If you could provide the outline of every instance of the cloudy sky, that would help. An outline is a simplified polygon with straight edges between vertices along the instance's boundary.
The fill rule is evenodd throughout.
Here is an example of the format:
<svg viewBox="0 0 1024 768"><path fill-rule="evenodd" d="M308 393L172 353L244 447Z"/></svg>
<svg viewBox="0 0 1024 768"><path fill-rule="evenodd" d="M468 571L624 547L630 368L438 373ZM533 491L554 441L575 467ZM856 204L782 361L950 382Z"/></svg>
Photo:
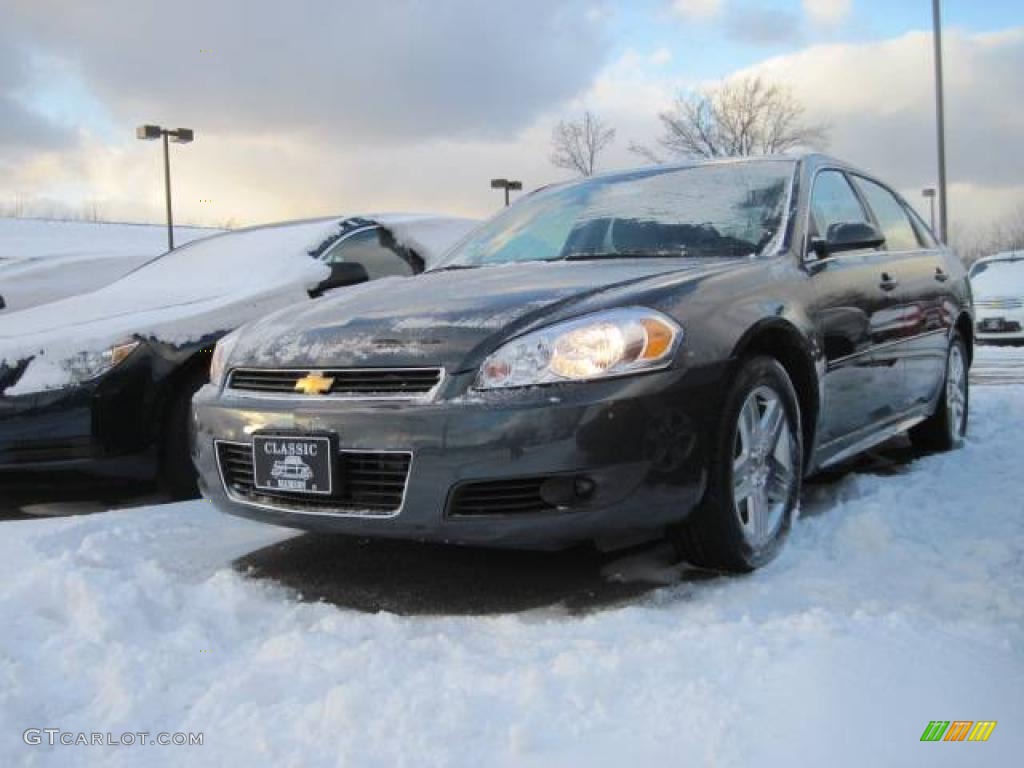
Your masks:
<svg viewBox="0 0 1024 768"><path fill-rule="evenodd" d="M488 216L501 201L487 186L493 176L521 178L528 189L566 176L547 162L554 123L590 107L617 129L617 141L601 162L608 169L640 164L627 145L654 141L658 115L678 92L742 73L762 73L793 88L813 118L833 125L829 151L888 178L916 204L921 188L936 183L930 1L924 0L523 0L501 3L474 0L218 0L0 0L0 211L18 206L27 214L95 206L105 219L160 222L164 211L159 145L134 140L134 126L146 122L194 128L195 144L171 147L176 219L200 224L251 223L338 212L421 210ZM1024 205L1024 9L1020 0L945 0L948 150L952 222L975 228Z"/></svg>

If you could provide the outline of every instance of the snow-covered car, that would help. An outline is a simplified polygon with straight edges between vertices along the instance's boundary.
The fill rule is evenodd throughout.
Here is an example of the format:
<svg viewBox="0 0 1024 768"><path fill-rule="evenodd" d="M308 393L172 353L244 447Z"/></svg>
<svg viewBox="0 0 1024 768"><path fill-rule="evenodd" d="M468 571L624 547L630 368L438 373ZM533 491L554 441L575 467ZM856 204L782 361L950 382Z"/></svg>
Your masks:
<svg viewBox="0 0 1024 768"><path fill-rule="evenodd" d="M134 224L33 219L0 219L0 311L3 315L98 289L113 282L165 251L166 232L163 227ZM174 237L180 247L194 240L216 234L222 230L178 226Z"/></svg>
<svg viewBox="0 0 1024 768"><path fill-rule="evenodd" d="M242 324L283 308L306 304L330 290L382 278L398 279L420 273L477 224L460 218L407 214L370 215L357 217L333 217L237 230L197 241L156 258L117 281L94 292L4 315L0 327L0 473L78 467L105 474L156 475L175 497L194 494L195 476L188 450L188 415L191 396L208 378L211 355L216 341Z"/></svg>
<svg viewBox="0 0 1024 768"><path fill-rule="evenodd" d="M836 159L807 154L622 171L553 187L526 196L463 240L437 268L401 285L376 284L250 324L217 343L210 383L194 397L195 452L204 493L225 512L298 528L372 536L550 549L591 541L612 548L669 533L691 561L708 567L749 571L773 558L787 535L805 474L832 465L906 430L918 447L945 451L961 445L967 424L972 321L967 271L956 255L938 243L910 206L886 185ZM268 492L266 455L328 455L306 490Z"/></svg>
<svg viewBox="0 0 1024 768"><path fill-rule="evenodd" d="M971 265L970 276L976 311L975 335L979 342L996 344L1001 343L1024 344L1024 250L997 254L982 259Z"/></svg>

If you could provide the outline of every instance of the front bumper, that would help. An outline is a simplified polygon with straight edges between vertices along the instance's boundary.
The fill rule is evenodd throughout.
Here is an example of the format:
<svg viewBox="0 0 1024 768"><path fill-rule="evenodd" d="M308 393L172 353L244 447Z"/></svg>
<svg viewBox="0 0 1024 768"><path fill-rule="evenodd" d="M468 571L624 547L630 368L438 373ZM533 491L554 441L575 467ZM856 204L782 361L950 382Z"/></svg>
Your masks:
<svg viewBox="0 0 1024 768"><path fill-rule="evenodd" d="M1024 341L1024 310L981 307L976 306L975 329L975 339L984 343L1015 342ZM992 328L989 324L996 320L999 324L999 328Z"/></svg>
<svg viewBox="0 0 1024 768"><path fill-rule="evenodd" d="M193 454L204 494L223 511L276 524L317 531L515 547L556 548L587 540L628 541L659 533L668 525L682 520L702 496L706 478L707 434L717 412L723 367L673 370L602 382L467 394L468 375L450 376L434 402L391 402L321 398L266 398L205 386L194 399ZM239 494L235 486L226 485L218 463L217 440L245 447L258 429L337 434L342 452L395 452L412 456L400 506L389 514L372 514L340 505L334 507ZM488 514L485 507L465 516L455 502L457 491L472 484L521 478L562 478L582 478L593 487L585 498L575 498L543 512Z"/></svg>
<svg viewBox="0 0 1024 768"><path fill-rule="evenodd" d="M13 396L0 396L0 474L11 474L39 470L84 469L94 473L139 477L152 474L156 462L152 449L154 394L149 383L149 362L140 356L106 375L90 381L60 389Z"/></svg>

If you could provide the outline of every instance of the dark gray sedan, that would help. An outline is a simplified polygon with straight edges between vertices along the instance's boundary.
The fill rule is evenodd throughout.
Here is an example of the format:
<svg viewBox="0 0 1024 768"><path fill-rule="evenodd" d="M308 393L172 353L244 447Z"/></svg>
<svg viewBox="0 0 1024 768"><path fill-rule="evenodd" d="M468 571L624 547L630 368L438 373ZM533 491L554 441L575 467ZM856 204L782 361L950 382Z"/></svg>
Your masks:
<svg viewBox="0 0 1024 768"><path fill-rule="evenodd" d="M268 522L316 530L517 547L559 547L590 539L611 547L669 533L693 563L746 571L774 557L788 531L803 477L906 430L921 447L945 450L959 445L966 429L972 337L971 301L965 270L899 195L879 181L835 159L809 155L634 170L547 188L525 198L472 233L438 267L412 279L378 281L318 302L288 308L222 339L215 351L211 382L194 399L194 455L206 494L223 510Z"/></svg>

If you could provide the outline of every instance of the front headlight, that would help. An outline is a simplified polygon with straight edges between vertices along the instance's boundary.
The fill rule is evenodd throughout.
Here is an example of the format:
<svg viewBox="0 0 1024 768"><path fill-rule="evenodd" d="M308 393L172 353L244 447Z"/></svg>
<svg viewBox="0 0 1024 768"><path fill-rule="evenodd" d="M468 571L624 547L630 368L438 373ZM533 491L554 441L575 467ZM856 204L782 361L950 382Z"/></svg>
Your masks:
<svg viewBox="0 0 1024 768"><path fill-rule="evenodd" d="M231 354L238 340L239 336L238 332L234 331L221 338L216 344L212 355L210 369L210 383L219 389L222 386Z"/></svg>
<svg viewBox="0 0 1024 768"><path fill-rule="evenodd" d="M475 384L478 389L504 388L612 377L667 367L683 336L683 331L674 320L655 310L639 307L631 307L598 312L535 331L506 343L483 362Z"/></svg>
<svg viewBox="0 0 1024 768"><path fill-rule="evenodd" d="M113 369L127 358L138 347L140 342L136 340L116 344L103 351L82 351L67 359L62 362L62 367L67 371L71 381L75 383L85 382L98 377Z"/></svg>

